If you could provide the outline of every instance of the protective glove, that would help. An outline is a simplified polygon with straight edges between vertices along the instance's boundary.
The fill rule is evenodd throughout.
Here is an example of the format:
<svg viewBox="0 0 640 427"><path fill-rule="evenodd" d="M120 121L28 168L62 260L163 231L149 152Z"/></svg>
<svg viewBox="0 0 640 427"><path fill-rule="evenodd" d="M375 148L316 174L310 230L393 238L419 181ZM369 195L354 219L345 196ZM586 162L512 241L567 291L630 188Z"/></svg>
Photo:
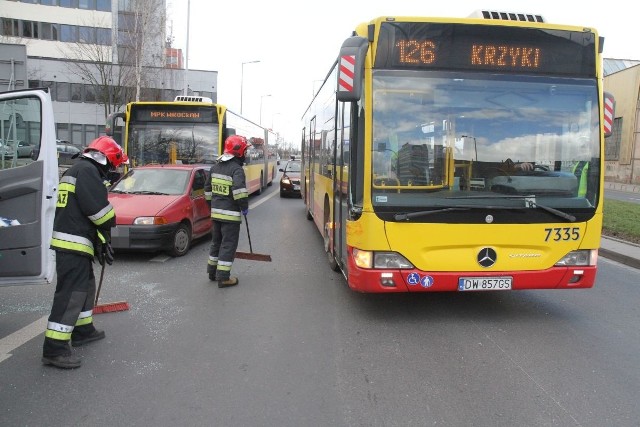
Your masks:
<svg viewBox="0 0 640 427"><path fill-rule="evenodd" d="M100 265L104 266L105 262L110 265L112 265L114 260L114 252L110 243L100 243L96 245L95 256L100 264Z"/></svg>
<svg viewBox="0 0 640 427"><path fill-rule="evenodd" d="M104 259L107 264L112 265L114 260L114 252L112 247L110 243L106 243L102 245L103 247Z"/></svg>
<svg viewBox="0 0 640 427"><path fill-rule="evenodd" d="M248 214L248 208L246 209L241 210L242 215L245 216Z"/></svg>
<svg viewBox="0 0 640 427"><path fill-rule="evenodd" d="M105 258L104 249L105 249L103 244L99 242L98 241L96 245L95 243L95 257L102 266L106 265L105 264Z"/></svg>

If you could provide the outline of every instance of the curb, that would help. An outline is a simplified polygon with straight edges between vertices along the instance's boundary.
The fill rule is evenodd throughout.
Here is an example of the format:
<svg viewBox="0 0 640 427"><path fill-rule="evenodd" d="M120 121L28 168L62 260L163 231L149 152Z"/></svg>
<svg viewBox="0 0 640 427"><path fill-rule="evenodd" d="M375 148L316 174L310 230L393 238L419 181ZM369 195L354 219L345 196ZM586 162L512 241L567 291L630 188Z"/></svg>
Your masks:
<svg viewBox="0 0 640 427"><path fill-rule="evenodd" d="M613 251L600 247L599 251L599 255L603 257L626 265L640 270L640 260L634 258L620 253L616 251Z"/></svg>

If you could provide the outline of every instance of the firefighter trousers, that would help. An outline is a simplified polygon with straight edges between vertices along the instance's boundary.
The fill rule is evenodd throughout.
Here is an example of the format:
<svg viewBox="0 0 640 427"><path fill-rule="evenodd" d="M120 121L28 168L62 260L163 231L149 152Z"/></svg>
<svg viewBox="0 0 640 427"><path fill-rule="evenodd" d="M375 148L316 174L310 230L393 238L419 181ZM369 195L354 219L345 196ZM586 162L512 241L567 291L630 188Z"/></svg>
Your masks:
<svg viewBox="0 0 640 427"><path fill-rule="evenodd" d="M43 356L52 357L70 354L70 339L91 334L94 330L92 312L94 306L96 283L92 265L93 260L85 256L56 250L56 267L57 283L47 327L43 349Z"/></svg>
<svg viewBox="0 0 640 427"><path fill-rule="evenodd" d="M207 272L215 275L216 280L221 281L229 279L232 265L235 257L235 253L238 245L240 229L240 222L226 222L213 220L212 237L212 241L210 247L209 259L207 267Z"/></svg>

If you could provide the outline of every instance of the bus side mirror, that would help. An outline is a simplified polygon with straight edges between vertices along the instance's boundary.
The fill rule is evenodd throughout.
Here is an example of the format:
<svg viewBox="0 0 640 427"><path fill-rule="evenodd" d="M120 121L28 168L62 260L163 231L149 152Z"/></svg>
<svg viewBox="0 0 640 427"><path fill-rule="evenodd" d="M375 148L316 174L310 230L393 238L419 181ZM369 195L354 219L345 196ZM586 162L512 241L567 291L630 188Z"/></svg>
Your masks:
<svg viewBox="0 0 640 427"><path fill-rule="evenodd" d="M362 89L365 60L368 48L368 39L358 36L353 36L344 41L340 50L338 61L338 81L337 100L343 102L351 102L358 101L362 95Z"/></svg>
<svg viewBox="0 0 640 427"><path fill-rule="evenodd" d="M611 136L613 132L613 124L615 116L615 100L612 94L608 92L604 92L603 101L604 106L603 111L603 129L605 138Z"/></svg>

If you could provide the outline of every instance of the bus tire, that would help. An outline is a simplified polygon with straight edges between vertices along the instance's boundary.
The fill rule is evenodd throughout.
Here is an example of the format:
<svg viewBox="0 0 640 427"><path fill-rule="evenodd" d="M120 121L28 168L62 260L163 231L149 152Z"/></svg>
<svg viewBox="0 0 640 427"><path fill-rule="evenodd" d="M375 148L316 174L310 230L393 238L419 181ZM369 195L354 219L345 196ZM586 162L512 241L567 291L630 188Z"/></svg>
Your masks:
<svg viewBox="0 0 640 427"><path fill-rule="evenodd" d="M331 239L330 234L331 226L330 228L329 207L328 202L329 201L325 200L325 205L324 232L324 246L327 257L328 262L330 267L332 271L339 271L339 266L337 261L336 261L331 249Z"/></svg>
<svg viewBox="0 0 640 427"><path fill-rule="evenodd" d="M260 177L259 187L257 191L255 192L259 195L262 194L263 188L264 187L263 180L263 172L261 172Z"/></svg>
<svg viewBox="0 0 640 427"><path fill-rule="evenodd" d="M267 186L272 186L273 182L273 177L275 177L275 173L273 168L271 174L271 180L268 181Z"/></svg>

